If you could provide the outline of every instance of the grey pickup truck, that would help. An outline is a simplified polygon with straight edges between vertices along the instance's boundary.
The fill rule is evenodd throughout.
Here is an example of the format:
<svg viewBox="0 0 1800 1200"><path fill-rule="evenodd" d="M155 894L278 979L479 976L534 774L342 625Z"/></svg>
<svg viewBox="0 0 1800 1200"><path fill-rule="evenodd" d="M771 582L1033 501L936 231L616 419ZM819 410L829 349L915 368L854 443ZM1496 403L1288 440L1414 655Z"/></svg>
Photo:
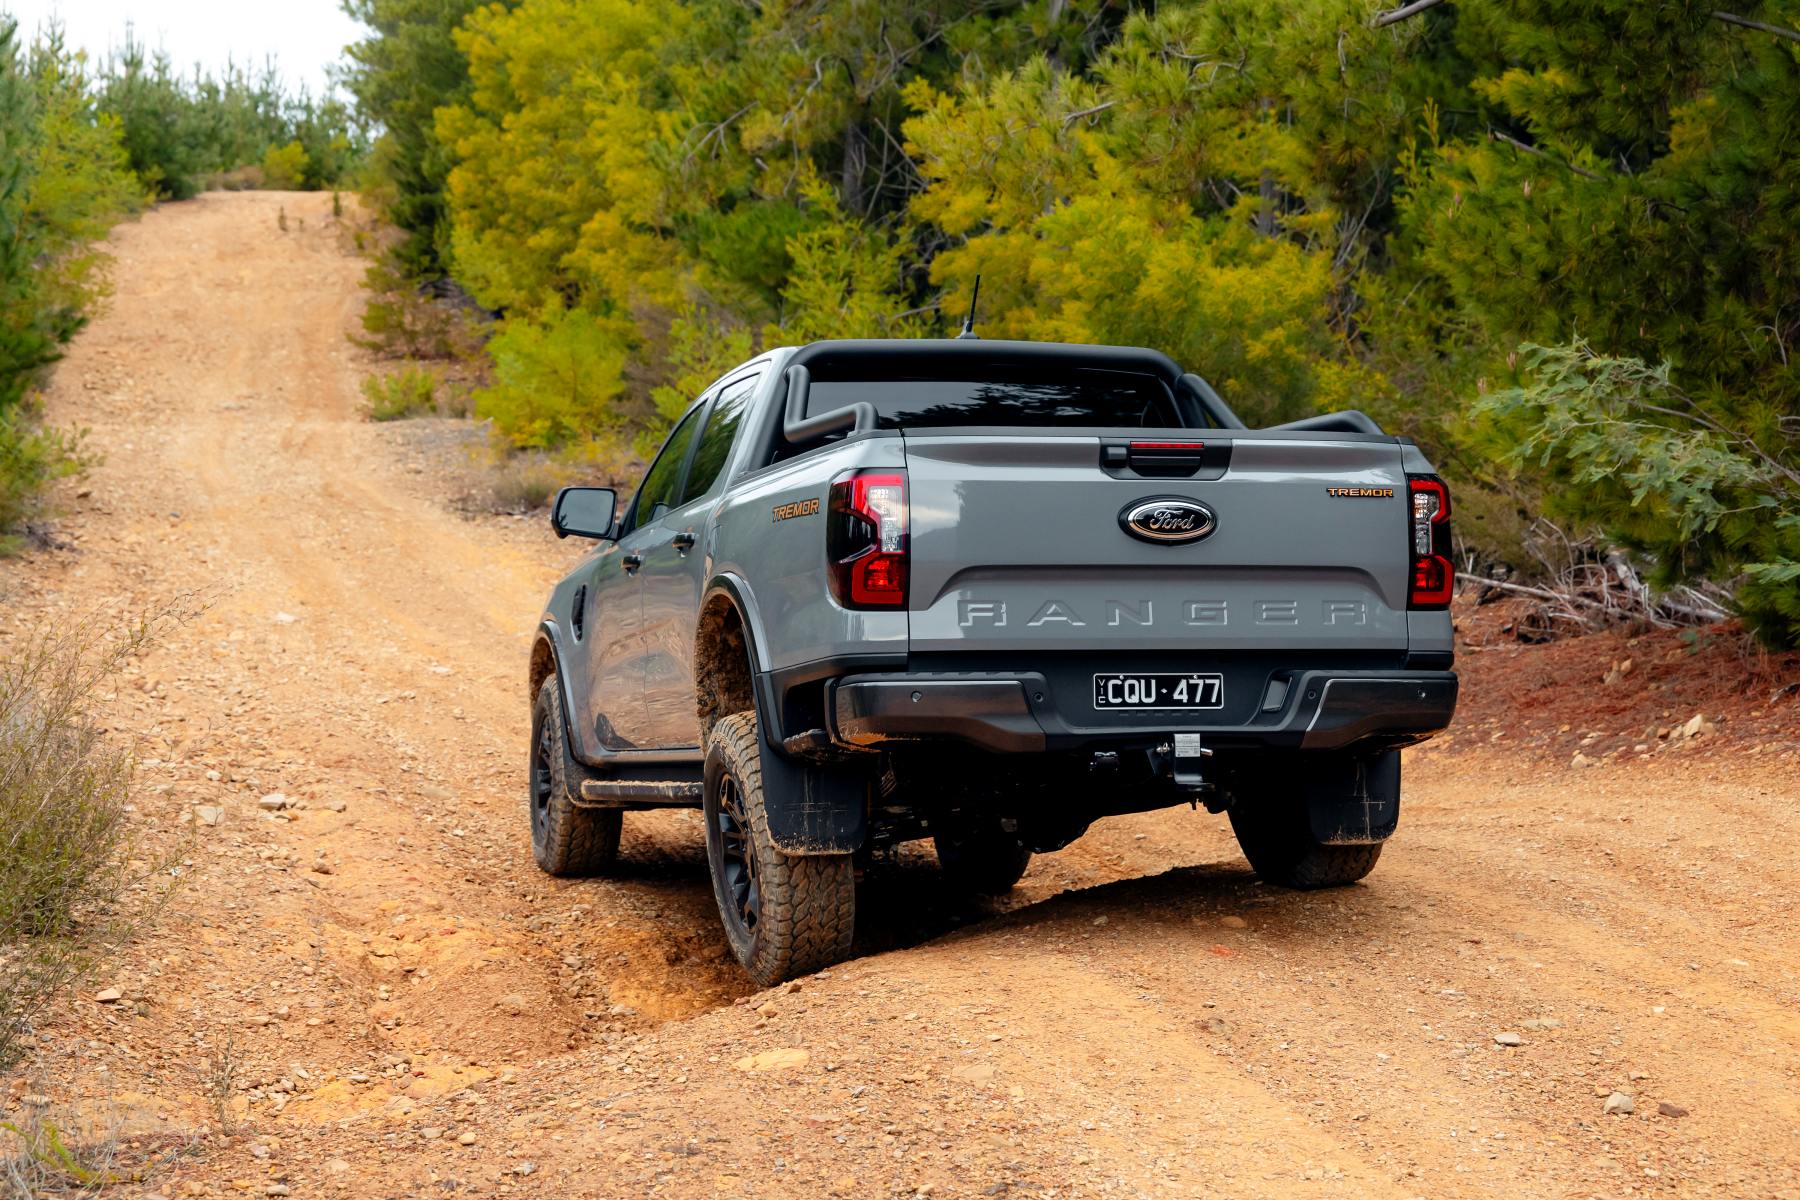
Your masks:
<svg viewBox="0 0 1800 1200"><path fill-rule="evenodd" d="M731 950L762 986L828 965L851 952L859 855L929 837L950 885L991 895L1012 887L1034 853L1063 848L1100 817L1188 804L1226 813L1251 867L1268 883L1301 889L1349 884L1370 872L1399 817L1400 748L1444 729L1453 711L1449 494L1418 447L1352 411L1251 431L1203 380L1154 350L965 339L827 341L763 354L721 378L685 411L628 503L607 488L565 488L554 501L553 528L594 545L549 597L531 654L530 826L536 861L554 875L605 873L617 863L623 812L667 806L701 807L714 890Z"/></svg>

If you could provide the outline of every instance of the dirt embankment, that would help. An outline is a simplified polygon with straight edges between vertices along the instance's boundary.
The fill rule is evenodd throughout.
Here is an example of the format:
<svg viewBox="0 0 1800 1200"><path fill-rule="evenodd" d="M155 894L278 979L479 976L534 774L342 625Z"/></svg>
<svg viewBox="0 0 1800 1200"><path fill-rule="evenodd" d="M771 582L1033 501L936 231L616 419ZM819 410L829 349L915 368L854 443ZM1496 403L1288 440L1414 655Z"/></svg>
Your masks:
<svg viewBox="0 0 1800 1200"><path fill-rule="evenodd" d="M425 1196L1439 1196L1800 1195L1800 930L1789 913L1800 875L1800 711L1790 697L1752 696L1695 739L1653 736L1711 703L1685 691L1647 712L1618 700L1664 681L1671 646L1652 644L1589 726L1557 709L1602 656L1497 649L1467 655L1468 718L1447 744L1411 755L1403 831L1364 886L1306 897L1264 889L1249 876L1221 819L1183 810L1115 820L1034 867L1006 905L967 908L943 895L925 859L909 855L864 881L862 957L792 988L751 996L725 955L704 877L698 824L686 813L629 817L623 878L562 884L532 867L522 813L527 635L545 587L577 551L527 522L454 515L431 474L358 416L359 355L347 345L362 265L341 251L322 198L237 193L166 207L117 233L119 296L56 374L53 414L87 425L107 458L64 526L73 548L0 566L5 631L91 612L133 613L197 591L209 605L119 683L110 715L142 753L140 817L156 839L190 839L177 910L108 977L116 1002L87 997L43 1036L40 1074L0 1086L0 1120L34 1094L107 1105L126 1121L127 1153L158 1156L140 1191L164 1195ZM230 1063L230 1137L219 1130L220 1063Z"/></svg>

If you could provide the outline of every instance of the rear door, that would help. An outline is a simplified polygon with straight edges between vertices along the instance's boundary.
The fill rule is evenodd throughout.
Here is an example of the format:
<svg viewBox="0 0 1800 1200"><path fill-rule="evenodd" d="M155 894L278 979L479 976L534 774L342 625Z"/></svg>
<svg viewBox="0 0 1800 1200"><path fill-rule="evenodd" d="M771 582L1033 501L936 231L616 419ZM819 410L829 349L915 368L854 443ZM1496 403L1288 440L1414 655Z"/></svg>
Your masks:
<svg viewBox="0 0 1800 1200"><path fill-rule="evenodd" d="M626 515L616 557L617 569L603 571L597 576L593 604L602 611L598 625L602 639L590 653L590 688L595 734L608 750L647 748L655 745L645 707L646 665L650 655L644 632L642 574L651 557L672 536L664 521L677 498L703 410L698 406L678 423L646 474Z"/></svg>
<svg viewBox="0 0 1800 1200"><path fill-rule="evenodd" d="M726 381L703 409L706 415L681 492L655 524L656 535L648 540L640 573L644 683L644 746L659 748L678 748L698 745L698 723L693 658L701 589L705 582L708 552L702 541L710 527L710 518L722 488L724 467L760 375L753 373Z"/></svg>

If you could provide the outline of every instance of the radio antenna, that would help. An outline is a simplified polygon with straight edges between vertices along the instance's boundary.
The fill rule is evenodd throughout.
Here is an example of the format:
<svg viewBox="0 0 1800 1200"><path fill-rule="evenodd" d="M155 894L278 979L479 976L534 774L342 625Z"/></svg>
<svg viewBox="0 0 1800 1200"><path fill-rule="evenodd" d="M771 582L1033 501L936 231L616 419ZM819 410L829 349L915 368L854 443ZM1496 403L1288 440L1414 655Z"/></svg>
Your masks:
<svg viewBox="0 0 1800 1200"><path fill-rule="evenodd" d="M975 279L968 313L956 340L972 339L979 340L979 336L974 331L981 277L977 275Z"/></svg>

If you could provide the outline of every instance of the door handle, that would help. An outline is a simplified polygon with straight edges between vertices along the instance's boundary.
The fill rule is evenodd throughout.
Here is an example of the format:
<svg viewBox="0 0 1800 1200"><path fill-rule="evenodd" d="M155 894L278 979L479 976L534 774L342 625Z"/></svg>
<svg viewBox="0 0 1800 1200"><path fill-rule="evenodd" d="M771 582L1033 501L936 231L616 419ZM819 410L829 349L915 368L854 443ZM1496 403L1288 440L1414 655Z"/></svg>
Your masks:
<svg viewBox="0 0 1800 1200"><path fill-rule="evenodd" d="M622 564L624 571L628 574L633 574L642 566L643 560L641 555L634 553L627 553L622 556Z"/></svg>
<svg viewBox="0 0 1800 1200"><path fill-rule="evenodd" d="M684 554L695 546L697 539L693 530L686 530L676 534L671 540L671 544L680 552Z"/></svg>

